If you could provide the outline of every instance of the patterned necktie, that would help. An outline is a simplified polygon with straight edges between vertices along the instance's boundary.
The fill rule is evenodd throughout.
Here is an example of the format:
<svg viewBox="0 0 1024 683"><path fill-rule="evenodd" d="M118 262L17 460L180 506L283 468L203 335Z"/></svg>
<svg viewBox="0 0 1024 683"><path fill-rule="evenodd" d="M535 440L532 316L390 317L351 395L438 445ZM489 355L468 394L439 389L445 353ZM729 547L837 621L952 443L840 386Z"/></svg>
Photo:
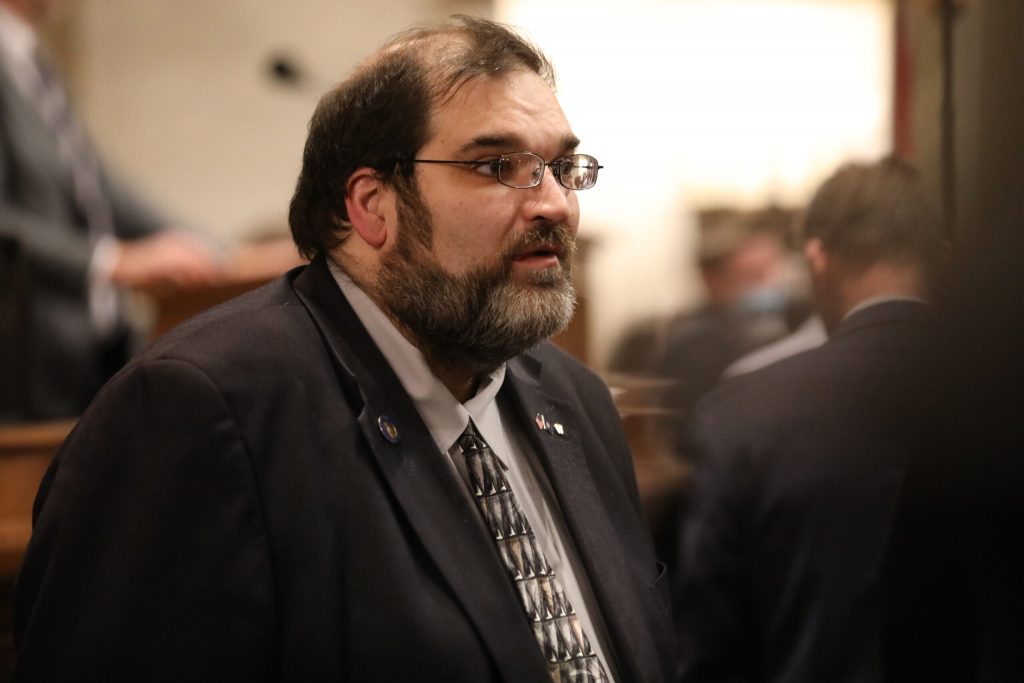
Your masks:
<svg viewBox="0 0 1024 683"><path fill-rule="evenodd" d="M560 583L537 542L531 526L520 508L503 471L504 466L470 424L459 440L459 445L465 457L472 491L499 551L500 556L519 595L539 646L548 663L549 674L556 683L608 682L609 679Z"/></svg>

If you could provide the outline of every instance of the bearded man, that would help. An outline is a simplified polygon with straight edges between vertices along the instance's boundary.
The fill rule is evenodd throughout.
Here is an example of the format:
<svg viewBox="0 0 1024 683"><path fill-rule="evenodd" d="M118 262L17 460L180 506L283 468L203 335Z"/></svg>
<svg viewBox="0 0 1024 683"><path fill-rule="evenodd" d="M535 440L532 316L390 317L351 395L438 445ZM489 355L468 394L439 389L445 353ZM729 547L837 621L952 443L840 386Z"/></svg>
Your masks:
<svg viewBox="0 0 1024 683"><path fill-rule="evenodd" d="M538 50L499 23L463 17L444 26L417 29L395 37L320 102L312 121L290 219L295 242L312 262L264 288L195 318L166 337L111 381L71 434L44 480L37 505L35 531L15 593L19 677L23 680L84 680L668 681L675 667L666 588L643 522L628 447L607 389L593 374L545 340L566 326L575 308L570 269L579 216L576 192L594 186L600 165L583 153L554 96L551 66Z"/></svg>

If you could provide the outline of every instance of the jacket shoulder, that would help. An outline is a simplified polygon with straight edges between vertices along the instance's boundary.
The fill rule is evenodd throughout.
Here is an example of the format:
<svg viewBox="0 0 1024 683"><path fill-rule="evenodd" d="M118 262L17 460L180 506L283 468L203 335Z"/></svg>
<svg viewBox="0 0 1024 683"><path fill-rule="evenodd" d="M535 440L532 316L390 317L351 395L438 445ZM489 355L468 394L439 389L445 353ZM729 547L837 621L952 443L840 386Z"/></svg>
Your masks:
<svg viewBox="0 0 1024 683"><path fill-rule="evenodd" d="M132 362L145 362L158 359L176 358L191 361L202 366L213 365L221 358L235 363L241 357L252 356L262 358L285 358L296 355L302 347L295 344L307 344L316 334L306 310L292 289L290 278L286 275L256 289L209 309L186 321L158 339Z"/></svg>

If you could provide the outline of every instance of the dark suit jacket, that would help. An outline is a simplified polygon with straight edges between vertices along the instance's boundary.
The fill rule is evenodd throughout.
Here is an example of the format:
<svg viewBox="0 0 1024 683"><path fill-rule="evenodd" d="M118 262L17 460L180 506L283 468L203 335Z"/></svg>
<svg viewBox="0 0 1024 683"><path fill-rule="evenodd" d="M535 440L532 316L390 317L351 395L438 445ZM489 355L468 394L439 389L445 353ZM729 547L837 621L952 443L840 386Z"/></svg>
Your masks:
<svg viewBox="0 0 1024 683"><path fill-rule="evenodd" d="M880 681L878 574L907 459L915 451L927 413L926 376L932 313L927 305L907 301L876 304L845 319L827 344L724 384L698 409L693 436L698 459L693 503L685 521L676 594L677 627L687 681Z"/></svg>
<svg viewBox="0 0 1024 683"><path fill-rule="evenodd" d="M730 364L751 351L777 340L789 331L782 312L760 313L742 310L738 305L732 308L707 305L696 310L673 319L668 328L663 350L655 362L654 374L672 380L662 399L665 407L679 414L679 418L667 433L670 448L682 458L689 459L687 435L694 409L701 399L719 384L723 373Z"/></svg>
<svg viewBox="0 0 1024 683"><path fill-rule="evenodd" d="M14 595L19 680L545 681L546 668L521 606L476 509L398 381L320 260L248 295L202 315L166 337L114 378L84 415L45 477L35 510L35 530ZM616 411L601 380L546 342L511 362L499 399L510 403L540 457L601 609L622 681L667 681L675 667L667 591L642 520L631 460ZM565 426L565 435L543 432L534 425L537 412ZM389 416L401 433L397 444L384 438L377 419Z"/></svg>
<svg viewBox="0 0 1024 683"><path fill-rule="evenodd" d="M0 362L12 366L1 375L17 377L19 402L14 406L2 406L16 419L37 419L61 416L77 416L111 373L109 366L127 358L107 358L109 340L100 339L89 319L87 273L93 250L83 216L76 204L69 167L59 156L57 137L41 119L35 108L23 98L4 68L0 68L0 237L17 242L28 284L21 288L28 320L20 324L20 345L0 358ZM128 239L155 232L162 225L156 214L141 204L135 196L101 169L101 182L112 204L115 236Z"/></svg>

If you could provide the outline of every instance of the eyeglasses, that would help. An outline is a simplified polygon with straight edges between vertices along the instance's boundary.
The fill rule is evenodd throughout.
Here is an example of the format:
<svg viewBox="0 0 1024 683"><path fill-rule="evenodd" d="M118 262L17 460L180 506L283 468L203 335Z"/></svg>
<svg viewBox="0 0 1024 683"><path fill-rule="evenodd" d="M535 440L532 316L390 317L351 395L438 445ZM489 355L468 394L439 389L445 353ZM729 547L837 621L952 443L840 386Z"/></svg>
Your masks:
<svg viewBox="0 0 1024 683"><path fill-rule="evenodd" d="M584 190L593 187L596 183L599 169L603 168L593 156L582 154L567 155L546 163L539 155L529 152L516 152L501 155L497 158L477 161L468 161L417 159L398 160L399 162L420 163L455 164L470 166L478 172L493 177L501 184L516 189L528 189L538 186L542 181L545 167L550 167L554 176L563 187L573 190Z"/></svg>

